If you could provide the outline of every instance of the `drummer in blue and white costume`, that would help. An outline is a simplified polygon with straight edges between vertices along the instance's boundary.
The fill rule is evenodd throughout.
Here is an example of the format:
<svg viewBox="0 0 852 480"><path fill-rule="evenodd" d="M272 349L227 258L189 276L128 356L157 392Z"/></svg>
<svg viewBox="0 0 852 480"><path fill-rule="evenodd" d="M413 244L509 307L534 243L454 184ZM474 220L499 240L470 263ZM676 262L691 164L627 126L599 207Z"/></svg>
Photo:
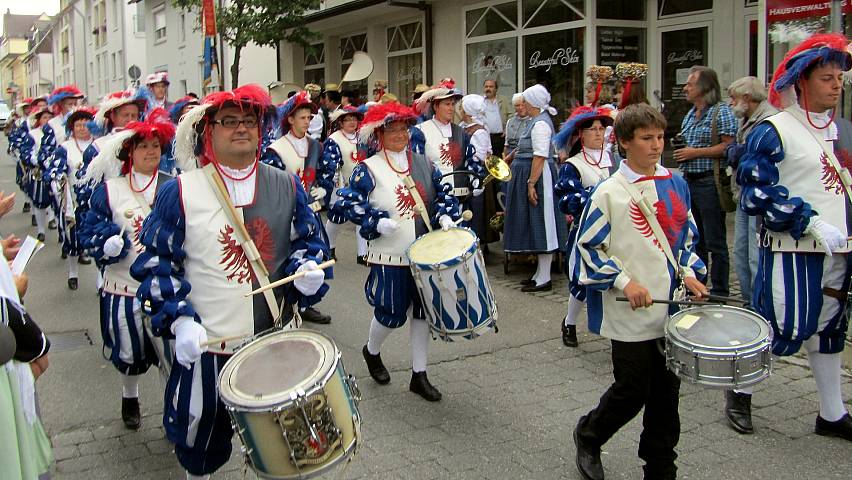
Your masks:
<svg viewBox="0 0 852 480"><path fill-rule="evenodd" d="M511 166L512 176L507 185L506 206L504 229L504 251L511 253L536 254L538 267L532 278L521 282L523 292L548 291L552 289L551 268L554 254L563 248L567 240L567 225L563 216L559 211L553 190L557 176L552 138L554 129L551 118L557 111L549 105L551 94L541 85L534 85L523 91L523 97L530 121L526 130L521 133Z"/></svg>
<svg viewBox="0 0 852 480"><path fill-rule="evenodd" d="M609 177L612 163L609 152L604 146L605 133L612 126L614 110L607 108L597 108L583 106L576 108L554 139L554 143L557 149L567 149L570 156L560 168L558 181L554 187L554 193L561 213L573 217L566 247L565 272L569 280L569 299L567 312L562 322L561 330L563 343L567 346L574 347L578 346L576 331L577 318L580 314L585 300L585 289L577 283L578 265L575 258L572 254L580 215L593 188L600 182Z"/></svg>
<svg viewBox="0 0 852 480"><path fill-rule="evenodd" d="M110 350L109 359L122 377L122 420L128 429L137 430L142 423L138 395L139 377L159 361L152 340L144 327L141 303L135 296L140 283L130 276L130 268L141 251L140 234L143 222L148 215L157 195L172 177L158 172L159 159L164 148L174 137L175 129L164 110L156 108L145 122L132 122L109 139L89 166L82 181L96 185L90 199L90 206L79 228L80 244L88 250L103 272L103 286L99 293L101 332L105 347Z"/></svg>
<svg viewBox="0 0 852 480"><path fill-rule="evenodd" d="M77 181L76 173L82 166L83 153L93 141L93 137L86 124L94 118L96 110L92 108L79 108L67 116L66 123L63 127L66 131L67 140L57 147L46 174L56 186L52 188L62 196L57 201L61 207L61 212L58 219L58 227L62 232L62 256L67 259L69 272L68 285L71 290L76 290L78 286L78 264L89 264L90 260L86 258L79 244L77 230L82 221L78 214L76 207L76 192L74 186Z"/></svg>
<svg viewBox="0 0 852 480"><path fill-rule="evenodd" d="M833 119L842 93L844 72L852 66L847 40L842 34L823 34L810 37L788 53L774 74L769 101L782 111L768 118L753 128L747 139L746 152L739 165L737 179L742 187L741 206L748 214L763 216L759 256L752 306L771 323L773 330L772 352L777 355L792 355L804 347L815 379L819 396L819 413L814 426L818 435L837 436L852 441L852 420L843 402L841 390L841 353L844 348L848 320L845 311L851 275L849 233L849 152L841 149ZM725 412L732 426L743 434L751 432L750 391L729 393Z"/></svg>
<svg viewBox="0 0 852 480"><path fill-rule="evenodd" d="M329 191L317 184L318 168L322 151L322 144L307 132L313 115L317 112L316 104L312 102L309 92L301 90L277 108L280 129L283 135L267 147L261 158L262 162L296 175L301 181L302 187L313 199L310 205L317 216L317 221L321 223L319 213ZM321 312L314 306L300 308L300 314L303 320L310 323L327 324L331 323L331 317ZM322 234L326 235L323 229Z"/></svg>
<svg viewBox="0 0 852 480"><path fill-rule="evenodd" d="M259 162L260 134L273 109L267 90L257 85L245 85L232 91L212 93L183 117L178 127L175 154L181 174L163 187L139 237L145 249L132 268L132 275L142 283L138 291L139 302L150 304L153 334L175 338L175 359L167 387L163 422L168 439L174 443L177 457L190 478L212 474L230 459L233 432L227 411L217 394L217 374L236 349L257 333L273 328L272 300L283 308L282 325L289 325L294 306L311 306L327 293L326 273L316 265L328 259L327 247L320 235L320 226L309 206L309 199L296 176ZM290 284L273 289L273 296L245 296L259 285L255 269L262 260L271 282L300 271L307 274ZM225 212L231 206L242 212L243 223L261 258L251 261L238 241L240 234ZM225 199L211 183L217 174L227 192Z"/></svg>
<svg viewBox="0 0 852 480"><path fill-rule="evenodd" d="M329 207L333 206L339 198L336 190L348 187L352 173L356 165L364 159L365 153L363 148L359 149L358 140L358 131L359 123L364 114L353 106L341 106L330 113L329 118L332 132L323 144L323 150L318 171L317 186L325 190L330 196L328 203ZM345 218L338 218L330 214L325 225L332 257L335 257L336 239L342 224L334 222L337 220L345 223ZM356 224L357 257L358 263L362 263L367 251L367 241L357 232L361 229Z"/></svg>
<svg viewBox="0 0 852 480"><path fill-rule="evenodd" d="M597 407L580 419L573 435L577 448L577 465L584 479L604 479L600 448L644 408L643 429L639 441L639 456L645 461L643 478L658 480L676 479L675 450L680 434L678 408L679 378L667 369L662 347L665 321L678 307L652 303L654 299L671 299L681 284L699 298L709 293L698 277L706 276L706 268L696 252L698 231L690 209L690 194L684 179L671 173L659 163L664 146L665 119L660 112L645 104L631 106L621 112L615 124L618 139L627 154L618 171L598 185L587 200L580 222L575 249L579 266L578 282L587 288L589 330L611 340L614 382L602 396ZM646 204L655 216L648 218L639 204ZM678 267L672 265L665 250L667 245ZM661 239L655 235L652 221L659 224ZM629 298L629 303L617 301L620 296Z"/></svg>
<svg viewBox="0 0 852 480"><path fill-rule="evenodd" d="M47 108L34 106L26 120L27 126L27 132L20 144L20 161L28 167L30 177L27 193L33 205L33 213L36 219L37 235L38 240L44 241L46 230L48 226L48 209L54 201L49 182L44 179L44 169L41 160L40 152L45 134L44 128L51 117L51 113ZM33 105L38 103L34 100Z"/></svg>
<svg viewBox="0 0 852 480"><path fill-rule="evenodd" d="M412 151L409 146L409 127L416 121L416 112L396 102L371 107L366 113L359 135L363 144L378 141L380 151L355 167L349 186L338 191L341 197L333 208L332 215L341 215L361 226L360 233L368 242L367 261L371 268L365 287L368 304L374 307L374 315L371 321L368 340L362 351L371 376L379 384L390 382L390 376L381 359L380 352L383 343L394 330L402 326L412 317L410 327L412 355L412 374L409 389L429 401L439 401L442 395L429 381L426 374L427 354L430 331L410 269L406 251L416 238L428 231L418 207L421 199L430 222L447 230L459 216L458 202L451 194L451 185L440 182L440 171L421 154ZM410 176L416 186L416 196L405 186L403 179Z"/></svg>

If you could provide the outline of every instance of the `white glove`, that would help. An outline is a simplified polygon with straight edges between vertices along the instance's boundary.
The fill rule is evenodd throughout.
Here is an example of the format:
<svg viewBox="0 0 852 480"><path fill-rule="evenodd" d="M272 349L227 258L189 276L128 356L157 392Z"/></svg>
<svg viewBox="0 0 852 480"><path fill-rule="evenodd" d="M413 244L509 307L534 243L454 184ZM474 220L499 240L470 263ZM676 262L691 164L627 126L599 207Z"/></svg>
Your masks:
<svg viewBox="0 0 852 480"><path fill-rule="evenodd" d="M447 231L451 228L456 227L456 222L452 220L450 216L445 214L439 217L439 223L443 231Z"/></svg>
<svg viewBox="0 0 852 480"><path fill-rule="evenodd" d="M293 281L294 286L303 294L307 296L313 295L319 290L323 283L325 278L324 270L319 269L315 261L309 260L301 265L296 272L297 273L305 271L307 272L302 277L298 278Z"/></svg>
<svg viewBox="0 0 852 480"><path fill-rule="evenodd" d="M103 247L104 258L118 257L121 253L123 249L124 245L124 241L122 237L118 235L114 235L106 240Z"/></svg>
<svg viewBox="0 0 852 480"><path fill-rule="evenodd" d="M478 197L484 193L484 188L474 188L472 192L473 197Z"/></svg>
<svg viewBox="0 0 852 480"><path fill-rule="evenodd" d="M176 337L175 344L175 351L176 361L186 368L189 369L193 363L199 360L203 352L207 351L207 346L201 346L208 340L206 329L200 324L196 322L190 317L181 317L172 325L172 330Z"/></svg>
<svg viewBox="0 0 852 480"><path fill-rule="evenodd" d="M394 220L387 218L380 218L377 224L377 231L382 235L391 235L395 233L399 228L399 224Z"/></svg>
<svg viewBox="0 0 852 480"><path fill-rule="evenodd" d="M810 217L809 223L804 232L804 234L813 236L823 247L827 255L831 256L833 251L838 249L846 245L847 239L838 228L821 220L819 216Z"/></svg>
<svg viewBox="0 0 852 480"><path fill-rule="evenodd" d="M314 200L319 201L325 198L325 197L327 193L326 189L325 189L321 187L315 187L311 190L311 194L314 199Z"/></svg>

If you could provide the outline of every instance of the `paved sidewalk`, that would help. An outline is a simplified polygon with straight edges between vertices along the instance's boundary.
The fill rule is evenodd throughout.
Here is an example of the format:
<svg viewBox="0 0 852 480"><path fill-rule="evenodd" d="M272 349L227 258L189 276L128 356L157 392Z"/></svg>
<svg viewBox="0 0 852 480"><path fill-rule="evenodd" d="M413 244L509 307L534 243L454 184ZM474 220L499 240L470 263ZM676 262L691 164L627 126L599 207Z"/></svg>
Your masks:
<svg viewBox="0 0 852 480"><path fill-rule="evenodd" d="M604 340L586 335L578 349L564 348L559 339L516 347L430 366L430 376L445 396L437 405L425 402L407 391L408 371L393 371L391 385L378 387L370 378L360 378L364 444L343 478L422 479L534 479L579 478L574 465L571 431L579 417L593 407L612 377L608 345ZM818 406L813 379L805 367L782 360L770 379L759 385L753 400L757 435L737 435L726 426L722 413L722 392L683 385L680 406L682 433L678 448L680 478L711 479L748 475L759 478L851 478L852 443L820 437L812 433ZM134 477L144 479L180 478L181 474L156 415L150 415L139 432L127 432L118 421L54 434L53 438L57 460L55 479L88 479ZM608 478L640 478L642 465L636 456L640 424L637 418L605 446L603 458ZM244 478L240 458L235 454L228 466L213 478ZM844 398L852 398L852 382L844 378Z"/></svg>

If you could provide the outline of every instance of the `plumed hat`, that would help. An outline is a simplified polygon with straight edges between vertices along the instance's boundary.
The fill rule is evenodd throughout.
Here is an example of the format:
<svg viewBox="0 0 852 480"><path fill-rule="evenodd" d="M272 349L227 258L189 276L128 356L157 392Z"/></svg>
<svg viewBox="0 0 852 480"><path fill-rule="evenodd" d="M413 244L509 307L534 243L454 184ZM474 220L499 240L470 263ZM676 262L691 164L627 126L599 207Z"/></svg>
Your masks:
<svg viewBox="0 0 852 480"><path fill-rule="evenodd" d="M788 52L775 71L772 80L768 99L771 104L778 108L785 108L796 103L797 99L794 87L805 71L814 64L837 63L843 71L848 71L852 65L852 57L849 52L849 42L844 35L837 33L830 33L826 34L816 34L810 37Z"/></svg>
<svg viewBox="0 0 852 480"><path fill-rule="evenodd" d="M190 96L185 96L175 101L173 105L169 109L169 115L173 123L176 124L179 122L181 113L184 108L189 105L195 106L200 104L200 100L194 97Z"/></svg>
<svg viewBox="0 0 852 480"><path fill-rule="evenodd" d="M386 104L378 104L369 108L366 113L360 127L359 135L361 142L368 143L375 134L376 129L384 127L392 123L401 121L413 126L417 119L417 114L409 107L399 103L388 103Z"/></svg>
<svg viewBox="0 0 852 480"><path fill-rule="evenodd" d="M553 142L556 147L561 149L565 147L574 135L579 133L579 126L589 121L600 120L604 126L611 126L614 120L612 116L613 112L612 108L598 107L580 106L573 111L571 115L562 126L560 130L554 137Z"/></svg>
<svg viewBox="0 0 852 480"><path fill-rule="evenodd" d="M415 111L419 114L431 114L433 102L448 98L454 98L459 99L463 97L462 91L456 88L456 82L451 78L444 78L438 85L425 92L418 98L414 104Z"/></svg>
<svg viewBox="0 0 852 480"><path fill-rule="evenodd" d="M67 85L55 89L47 100L49 105L53 107L55 113L59 114L59 104L64 100L69 98L78 99L82 99L84 96L82 92L74 85Z"/></svg>

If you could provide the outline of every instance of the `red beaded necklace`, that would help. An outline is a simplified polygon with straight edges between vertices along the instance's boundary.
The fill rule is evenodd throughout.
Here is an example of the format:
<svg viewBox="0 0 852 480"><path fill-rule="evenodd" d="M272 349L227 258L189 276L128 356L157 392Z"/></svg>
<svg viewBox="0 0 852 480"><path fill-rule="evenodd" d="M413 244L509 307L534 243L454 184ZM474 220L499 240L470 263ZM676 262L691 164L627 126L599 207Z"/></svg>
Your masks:
<svg viewBox="0 0 852 480"><path fill-rule="evenodd" d="M582 138L580 138L581 149L585 160L588 164L593 165L599 168L601 163L604 152L603 145L600 151L600 155L597 161L594 161L594 158L590 156L586 153L586 150L582 140Z"/></svg>
<svg viewBox="0 0 852 480"><path fill-rule="evenodd" d="M818 130L822 130L827 128L833 123L837 109L832 109L831 115L827 123L823 126L818 126L814 124L811 118L809 109L808 108L807 96L806 87L803 82L801 86L803 104L807 120L810 125L814 128Z"/></svg>
<svg viewBox="0 0 852 480"><path fill-rule="evenodd" d="M154 182L156 180L157 176L156 172L151 176L151 180L140 190L135 189L133 183L133 169L131 168L130 176L128 174L129 185L131 189L134 193L142 193L146 191Z"/></svg>
<svg viewBox="0 0 852 480"><path fill-rule="evenodd" d="M257 169L258 165L258 160L254 160L252 167L249 172L246 176L240 178L230 175L222 169L218 162L213 162L216 169L221 175L232 180L237 182L245 180L249 178L254 174Z"/></svg>
<svg viewBox="0 0 852 480"><path fill-rule="evenodd" d="M398 174L407 175L410 173L411 163L411 153L410 149L408 149L406 144L406 151L408 163L408 168L403 171L398 170L390 160L386 150L384 148L382 149L383 155L388 165L392 170Z"/></svg>

